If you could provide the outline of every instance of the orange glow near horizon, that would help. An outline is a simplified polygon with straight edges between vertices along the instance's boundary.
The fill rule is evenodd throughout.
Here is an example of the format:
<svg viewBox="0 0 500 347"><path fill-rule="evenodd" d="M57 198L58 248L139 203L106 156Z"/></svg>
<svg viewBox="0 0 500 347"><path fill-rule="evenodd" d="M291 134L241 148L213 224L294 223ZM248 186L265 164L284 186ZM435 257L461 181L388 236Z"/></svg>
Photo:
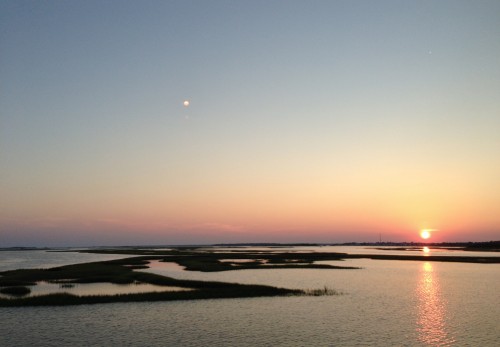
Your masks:
<svg viewBox="0 0 500 347"><path fill-rule="evenodd" d="M190 185L177 181L175 185L154 174L150 180L131 181L126 191L121 191L118 186L103 186L92 195L86 194L88 186L77 186L70 190L61 191L56 186L51 194L58 197L53 205L32 198L30 207L23 209L14 202L3 210L12 216L7 225L11 229L34 230L44 229L46 233L53 232L54 238L60 238L65 229L83 235L99 230L118 239L121 234L133 234L147 242L151 239L171 240L175 238L189 240L197 238L204 242L263 242L323 242L378 241L380 233L384 241L424 241L430 238L435 242L470 240L475 236L467 231L473 228L493 229L499 219L480 214L470 215L459 207L446 210L441 206L453 206L452 202L436 198L437 204L409 193L407 197L398 190L382 197L381 182L372 177L370 182L360 180L355 183L344 177L334 184L320 175L315 179L304 172L307 184L301 185L298 177L284 175L282 180L266 178L253 179L244 173L243 185L239 180L222 182L219 177L207 176L203 182ZM344 186L355 187L350 195ZM477 216L484 216L481 221L477 222ZM69 192L78 197L73 199Z"/></svg>

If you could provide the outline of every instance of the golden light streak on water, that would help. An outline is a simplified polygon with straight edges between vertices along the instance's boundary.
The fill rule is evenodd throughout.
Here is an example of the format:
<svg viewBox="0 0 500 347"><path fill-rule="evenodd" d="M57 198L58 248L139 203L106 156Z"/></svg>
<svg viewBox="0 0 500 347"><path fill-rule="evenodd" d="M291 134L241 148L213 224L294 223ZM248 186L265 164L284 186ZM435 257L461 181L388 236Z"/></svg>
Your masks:
<svg viewBox="0 0 500 347"><path fill-rule="evenodd" d="M438 276L434 273L433 265L429 262L425 262L420 272L420 279L417 288L418 307L417 320L417 325L418 339L427 346L451 346L456 341L447 333L446 320L447 311L446 308L446 301L442 298Z"/></svg>

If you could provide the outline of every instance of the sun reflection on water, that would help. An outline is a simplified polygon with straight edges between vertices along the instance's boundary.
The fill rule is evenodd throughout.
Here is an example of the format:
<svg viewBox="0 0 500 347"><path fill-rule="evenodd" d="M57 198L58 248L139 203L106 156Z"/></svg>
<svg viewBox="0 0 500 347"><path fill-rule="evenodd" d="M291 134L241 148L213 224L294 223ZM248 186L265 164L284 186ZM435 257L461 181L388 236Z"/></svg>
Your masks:
<svg viewBox="0 0 500 347"><path fill-rule="evenodd" d="M434 272L433 265L429 262L425 262L420 272L420 280L417 287L418 307L417 330L419 340L426 345L431 346L448 346L453 344L455 340L449 336L446 327L446 302L442 299L438 276Z"/></svg>

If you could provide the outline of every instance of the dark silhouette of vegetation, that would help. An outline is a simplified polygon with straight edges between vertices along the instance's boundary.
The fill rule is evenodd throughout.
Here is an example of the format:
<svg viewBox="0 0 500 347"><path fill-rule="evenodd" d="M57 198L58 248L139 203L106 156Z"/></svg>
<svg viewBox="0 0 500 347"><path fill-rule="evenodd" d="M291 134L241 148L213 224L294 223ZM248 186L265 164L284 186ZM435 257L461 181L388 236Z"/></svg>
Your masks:
<svg viewBox="0 0 500 347"><path fill-rule="evenodd" d="M174 262L186 268L186 270L207 272L250 269L295 268L349 269L357 269L354 267L338 266L323 264L317 264L318 261L342 261L346 259L358 259L363 258L385 260L402 260L425 261L476 263L500 263L500 257L482 256L450 256L428 255L402 255L380 254L355 254L324 252L298 252L270 250L257 251L238 248L230 251L216 252L204 246L204 248L175 249L171 250L131 249L110 249L88 250L82 252L113 254L147 255L156 256L162 261ZM228 261L228 260L252 260L248 262Z"/></svg>
<svg viewBox="0 0 500 347"><path fill-rule="evenodd" d="M80 252L107 254L124 254L134 256L129 258L64 266L47 269L25 269L0 272L0 290L4 293L21 293L40 281L62 283L68 287L75 283L94 283L101 282L118 284L147 283L160 286L172 286L184 288L189 290L112 295L78 296L67 294L54 294L41 296L17 297L10 299L0 299L0 306L45 305L67 305L135 301L183 300L288 295L333 295L338 293L328 288L307 290L307 291L259 285L248 285L220 282L183 280L137 271L147 268L150 261L174 262L182 266L187 270L209 272L254 269L358 269L354 267L317 263L323 261L336 261L341 262L346 259L367 258L371 259L482 263L500 263L500 257L482 257L419 255L359 254L324 252L307 252L281 251L277 248L266 250L255 250L238 247L227 251L222 251L208 247L172 247L166 250L156 250L152 248L126 248L94 249L85 250ZM496 245L487 244L483 247L493 249Z"/></svg>
<svg viewBox="0 0 500 347"><path fill-rule="evenodd" d="M222 271L253 269L295 269L311 268L320 269L358 269L358 267L330 265L331 264L317 264L316 261L337 261L341 262L346 255L345 253L318 253L314 252L306 253L244 250L238 249L233 251L223 252L213 252L203 248L180 248L172 250L128 249L118 248L120 249L97 249L81 251L90 253L113 254L144 255L143 259L139 257L135 259L149 260L154 259L167 262L174 262L184 267L189 271L215 272ZM113 262L119 263L120 259ZM139 263L136 267L141 267Z"/></svg>
<svg viewBox="0 0 500 347"><path fill-rule="evenodd" d="M161 259L157 257L136 257L109 261L70 265L46 269L24 269L1 272L0 283L3 292L20 293L21 288L30 291L25 287L13 286L12 283L35 283L39 281L47 281L66 284L77 283L90 283L103 282L120 284L135 283L147 283L162 286L172 286L185 288L191 290L111 295L78 296L67 294L54 294L21 298L5 299L0 299L0 306L27 306L50 305L69 305L137 301L191 300L196 299L237 298L268 296L299 295L305 295L303 290L290 289L261 285L248 285L233 283L206 281L182 280L133 270L145 267L150 260Z"/></svg>
<svg viewBox="0 0 500 347"><path fill-rule="evenodd" d="M14 296L24 296L30 294L31 290L29 288L21 286L13 286L11 287L5 287L0 289L0 293L9 295Z"/></svg>
<svg viewBox="0 0 500 347"><path fill-rule="evenodd" d="M358 258L365 258L379 260L400 260L423 261L448 262L475 263L500 263L500 257L488 257L456 256L452 256L412 255L402 255L370 254L350 254L345 257L348 258Z"/></svg>
<svg viewBox="0 0 500 347"><path fill-rule="evenodd" d="M97 304L119 302L138 302L186 300L214 299L231 298L239 298L300 295L307 295L307 293L301 290L294 290L267 286L226 284L226 286L212 287L189 291L165 292L155 292L132 294L106 295L78 296L63 293L29 297L16 299L0 299L0 307L13 306L59 306L89 304Z"/></svg>
<svg viewBox="0 0 500 347"><path fill-rule="evenodd" d="M471 251L483 251L500 252L500 241L490 241L488 242L482 242L470 243L465 246L464 250Z"/></svg>
<svg viewBox="0 0 500 347"><path fill-rule="evenodd" d="M314 289L306 290L304 291L306 295L313 296L325 296L336 295L340 295L344 294L333 289L326 286L325 286L322 288L318 289Z"/></svg>

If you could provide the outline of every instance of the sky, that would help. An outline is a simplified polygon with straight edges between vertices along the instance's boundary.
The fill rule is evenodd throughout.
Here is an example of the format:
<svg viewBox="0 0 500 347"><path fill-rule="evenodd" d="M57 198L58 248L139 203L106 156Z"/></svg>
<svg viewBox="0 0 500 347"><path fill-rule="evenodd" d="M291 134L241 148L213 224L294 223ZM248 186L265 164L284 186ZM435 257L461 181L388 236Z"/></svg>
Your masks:
<svg viewBox="0 0 500 347"><path fill-rule="evenodd" d="M429 242L500 240L500 1L258 1L39 1L5 0L0 2L0 247L231 243L236 242L334 242L420 241L420 229L433 229Z"/></svg>

